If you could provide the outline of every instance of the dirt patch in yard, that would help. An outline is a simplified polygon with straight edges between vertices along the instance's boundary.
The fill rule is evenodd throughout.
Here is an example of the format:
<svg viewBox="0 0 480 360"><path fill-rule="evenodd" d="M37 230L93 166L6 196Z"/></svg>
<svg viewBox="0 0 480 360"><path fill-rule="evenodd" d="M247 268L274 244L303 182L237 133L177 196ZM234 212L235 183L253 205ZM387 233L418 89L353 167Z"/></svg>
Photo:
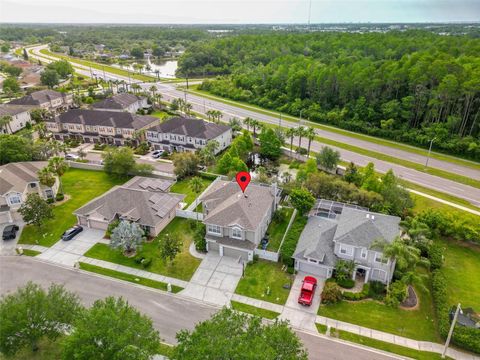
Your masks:
<svg viewBox="0 0 480 360"><path fill-rule="evenodd" d="M408 288L407 293L408 291L407 298L401 303L400 307L405 310L415 310L419 308L419 300L417 295L413 287L412 286L408 286Z"/></svg>

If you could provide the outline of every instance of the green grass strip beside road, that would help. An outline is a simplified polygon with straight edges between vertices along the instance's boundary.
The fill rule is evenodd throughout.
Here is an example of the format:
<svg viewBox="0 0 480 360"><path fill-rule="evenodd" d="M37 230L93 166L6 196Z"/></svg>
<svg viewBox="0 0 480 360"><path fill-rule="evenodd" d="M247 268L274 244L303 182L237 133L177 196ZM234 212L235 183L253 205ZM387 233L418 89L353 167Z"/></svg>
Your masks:
<svg viewBox="0 0 480 360"><path fill-rule="evenodd" d="M24 249L23 251L23 255L29 256L33 257L38 255L42 253L41 252L29 249Z"/></svg>
<svg viewBox="0 0 480 360"><path fill-rule="evenodd" d="M409 145L383 139L338 128L333 126L325 125L312 122L307 122L308 126L328 131L337 133L341 135L347 136L361 140L372 142L377 144L426 156L428 155L428 151L424 149ZM266 115L279 117L280 112L267 110L258 106L249 104L244 102L236 101L213 95L205 91L199 90L197 85L192 85L188 91L189 92L204 97L248 110L255 111ZM435 159L453 163L475 169L480 170L480 164L464 159L436 152L432 152L430 156ZM298 123L300 119L295 117L281 112L282 120Z"/></svg>
<svg viewBox="0 0 480 360"><path fill-rule="evenodd" d="M403 356L420 360L438 360L442 359L440 354L431 352L421 351L398 345L367 337L336 329L331 329L331 333L332 337L337 337L343 340L363 345L369 347ZM316 324L318 332L325 335L327 327L321 324Z"/></svg>
<svg viewBox="0 0 480 360"><path fill-rule="evenodd" d="M81 262L80 263L80 269L115 278L126 281L145 286L165 291L167 291L167 284L162 282L156 281L149 279L129 274L97 266ZM177 293L184 289L178 286L172 285L172 292Z"/></svg>
<svg viewBox="0 0 480 360"><path fill-rule="evenodd" d="M134 79L147 82L156 80L156 78L151 76L131 73L125 70L121 69L115 67L94 62L75 58L62 54L54 53L46 49L41 49L40 53L53 57L66 60L72 63L81 65L93 68L97 70L103 71L104 70L110 73L118 75L127 77L130 75L131 78Z"/></svg>
<svg viewBox="0 0 480 360"><path fill-rule="evenodd" d="M264 309L234 301L231 301L232 308L237 311L238 311L250 314L264 318L269 319L274 319L280 315L279 313L269 310Z"/></svg>

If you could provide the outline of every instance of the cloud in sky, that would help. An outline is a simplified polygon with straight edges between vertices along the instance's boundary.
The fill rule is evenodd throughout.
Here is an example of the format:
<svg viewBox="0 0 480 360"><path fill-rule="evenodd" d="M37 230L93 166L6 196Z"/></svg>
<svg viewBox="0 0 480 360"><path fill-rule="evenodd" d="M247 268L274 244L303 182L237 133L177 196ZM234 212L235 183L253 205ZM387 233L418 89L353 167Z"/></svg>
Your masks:
<svg viewBox="0 0 480 360"><path fill-rule="evenodd" d="M0 22L85 23L180 23L184 24L229 23L306 23L308 19L310 0L207 0L91 0L0 0ZM350 22L431 22L476 21L480 20L480 0L311 0L311 23Z"/></svg>

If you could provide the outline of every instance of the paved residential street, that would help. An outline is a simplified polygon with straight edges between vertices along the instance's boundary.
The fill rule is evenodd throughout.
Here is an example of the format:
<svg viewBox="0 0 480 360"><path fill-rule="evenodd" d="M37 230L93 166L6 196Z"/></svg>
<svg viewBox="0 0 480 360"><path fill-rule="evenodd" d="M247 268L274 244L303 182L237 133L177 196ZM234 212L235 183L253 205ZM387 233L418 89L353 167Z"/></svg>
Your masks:
<svg viewBox="0 0 480 360"><path fill-rule="evenodd" d="M57 266L42 262L33 258L12 256L13 257L2 257L0 263L0 294L4 294L14 290L19 286L23 286L30 280L47 287L51 282L64 283L66 288L79 294L83 302L88 306L96 300L108 296L122 296L138 309L152 318L155 326L159 331L163 340L169 343L175 343L175 334L181 329L192 329L196 323L207 319L219 308L178 296L147 289L133 285ZM365 348L348 344L332 339L304 332L298 332L309 352L309 358L315 360L331 359L336 360L352 359L361 360L378 360L397 359L398 357L389 355Z"/></svg>

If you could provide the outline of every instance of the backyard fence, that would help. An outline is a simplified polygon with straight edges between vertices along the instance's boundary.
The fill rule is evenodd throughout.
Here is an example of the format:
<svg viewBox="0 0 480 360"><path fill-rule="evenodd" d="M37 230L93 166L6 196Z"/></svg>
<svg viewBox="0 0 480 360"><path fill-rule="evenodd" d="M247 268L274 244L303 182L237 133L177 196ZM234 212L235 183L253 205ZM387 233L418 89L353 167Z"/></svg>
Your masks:
<svg viewBox="0 0 480 360"><path fill-rule="evenodd" d="M254 251L254 254L259 256L259 258L270 261L277 262L278 262L279 257L279 253L256 248Z"/></svg>
<svg viewBox="0 0 480 360"><path fill-rule="evenodd" d="M202 213L198 213L193 211L177 209L176 212L176 216L183 218L191 219L196 220L202 221L203 219L203 215Z"/></svg>

